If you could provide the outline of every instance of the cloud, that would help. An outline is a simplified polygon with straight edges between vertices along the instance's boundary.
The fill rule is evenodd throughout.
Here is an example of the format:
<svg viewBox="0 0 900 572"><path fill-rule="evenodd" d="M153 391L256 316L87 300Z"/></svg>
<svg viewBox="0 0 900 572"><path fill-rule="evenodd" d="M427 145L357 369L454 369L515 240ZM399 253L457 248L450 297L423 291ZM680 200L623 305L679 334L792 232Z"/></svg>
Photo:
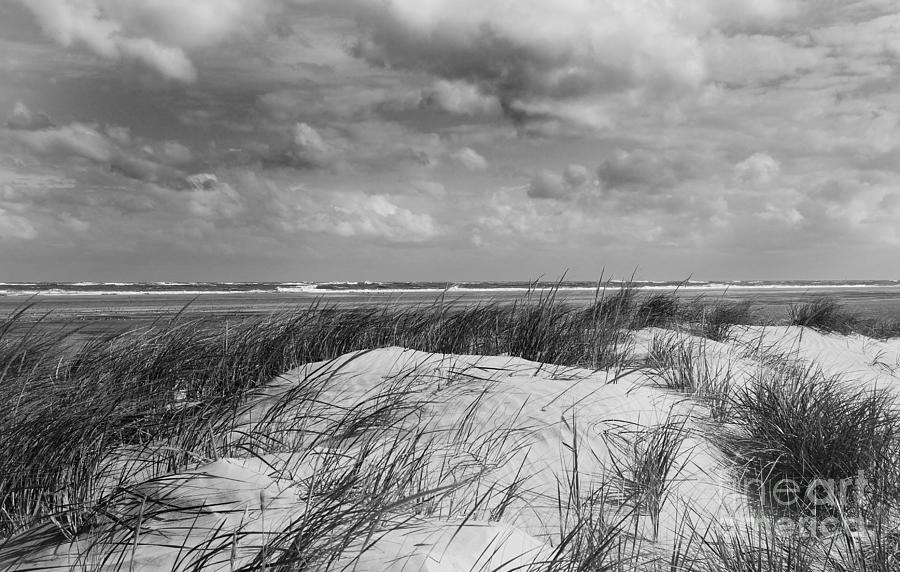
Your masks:
<svg viewBox="0 0 900 572"><path fill-rule="evenodd" d="M246 209L246 201L236 189L228 184L220 182L215 175L207 174L196 174L186 178L191 185L188 192L179 193L179 199L186 200L186 212L204 221L211 222L226 221L232 224Z"/></svg>
<svg viewBox="0 0 900 572"><path fill-rule="evenodd" d="M73 123L68 125L40 130L23 132L19 133L17 138L33 151L43 155L60 157L73 156L83 158L98 163L110 163L116 155L115 147L109 139L92 126L80 123Z"/></svg>
<svg viewBox="0 0 900 572"><path fill-rule="evenodd" d="M412 182L412 188L416 193L435 199L442 199L447 196L447 192L445 186L437 181L425 180Z"/></svg>
<svg viewBox="0 0 900 572"><path fill-rule="evenodd" d="M501 110L501 104L496 96L485 95L478 86L462 81L437 80L422 93L422 102L426 107L435 106L451 113L463 115L498 115Z"/></svg>
<svg viewBox="0 0 900 572"><path fill-rule="evenodd" d="M743 161L737 164L734 169L734 179L739 183L755 185L765 185L771 183L780 175L781 169L779 162L769 155L764 153L755 153Z"/></svg>
<svg viewBox="0 0 900 572"><path fill-rule="evenodd" d="M617 149L601 162L597 169L597 176L604 189L612 190L624 188L654 190L673 186L680 182L693 176L694 164L693 158L683 153L638 148L631 150Z"/></svg>
<svg viewBox="0 0 900 572"><path fill-rule="evenodd" d="M724 30L731 34L777 28L783 20L796 16L800 10L796 1L699 0L688 5L661 0L636 3L577 0L538 0L530 2L486 2L477 0L355 0L362 34L353 53L376 65L427 72L437 77L429 99L450 112L470 114L493 109L495 100L510 117L524 119L537 110L577 122L579 115L571 112L573 101L583 109L608 103L618 97L617 104L638 105L647 101L675 100L698 91L709 79L705 41L715 32Z"/></svg>
<svg viewBox="0 0 900 572"><path fill-rule="evenodd" d="M728 37L716 31L706 42L705 50L712 80L734 85L757 85L781 79L795 77L798 73L812 70L822 65L827 56L828 51L825 47L797 45L782 38L765 35L752 35L742 34Z"/></svg>
<svg viewBox="0 0 900 572"><path fill-rule="evenodd" d="M567 200L573 198L573 194L588 182L588 169L581 165L571 164L560 174L547 169L542 169L535 174L527 187L526 195L534 199L548 199Z"/></svg>
<svg viewBox="0 0 900 572"><path fill-rule="evenodd" d="M31 130L18 129L13 131L13 138L36 154L64 163L71 158L83 159L98 165L109 171L132 179L180 188L190 184L185 182L185 173L180 169L192 161L191 150L176 141L165 141L158 152L151 147L133 139L127 129L113 126L103 127L78 122L55 127L47 116L36 122L24 105L17 105L13 116L18 116L22 124L29 124L37 128ZM36 127L45 124L52 126L43 128Z"/></svg>
<svg viewBox="0 0 900 572"><path fill-rule="evenodd" d="M569 186L575 188L583 185L588 181L589 173L588 169L582 165L574 164L569 164L563 172L563 177Z"/></svg>
<svg viewBox="0 0 900 572"><path fill-rule="evenodd" d="M291 130L286 155L290 164L302 168L323 168L333 165L337 158L336 151L328 145L317 131L309 125L301 122L294 125Z"/></svg>
<svg viewBox="0 0 900 572"><path fill-rule="evenodd" d="M197 173L185 177L185 181L187 184L189 189L198 191L211 190L215 189L219 184L218 178L215 174L203 173Z"/></svg>
<svg viewBox="0 0 900 572"><path fill-rule="evenodd" d="M193 155L190 149L184 145L176 141L166 141L163 145L163 155L174 164L183 164L190 163L193 159Z"/></svg>
<svg viewBox="0 0 900 572"><path fill-rule="evenodd" d="M22 5L32 12L45 34L65 47L82 47L105 59L134 62L154 70L166 78L187 83L196 81L197 71L188 54L189 50L213 46L240 35L246 35L261 28L268 13L282 4L278 1L250 3L239 0L193 0L189 2L174 0L154 0L150 2L137 2L130 0L18 0Z"/></svg>
<svg viewBox="0 0 900 572"><path fill-rule="evenodd" d="M245 199L246 210L241 219L252 227L268 227L279 233L298 234L306 233L335 236L359 240L372 240L388 244L418 244L434 239L440 234L440 227L430 214L418 211L398 203L396 198L381 194L370 195L357 191L330 191L280 183L246 171L233 183Z"/></svg>
<svg viewBox="0 0 900 572"><path fill-rule="evenodd" d="M470 171L482 171L487 170L489 165L487 160L484 157L474 150L468 147L465 147L458 150L452 154L452 157Z"/></svg>
<svg viewBox="0 0 900 572"><path fill-rule="evenodd" d="M9 239L19 239L28 240L36 238L38 234L31 222L26 218L13 214L0 207L0 238Z"/></svg>
<svg viewBox="0 0 900 572"><path fill-rule="evenodd" d="M328 233L350 238L368 238L379 239L394 243L415 243L424 242L433 238L438 234L437 225L429 214L417 213L397 205L384 195L365 196L359 193L342 193L332 196L332 202L327 209L302 209L300 218L305 227L315 232Z"/></svg>
<svg viewBox="0 0 900 572"><path fill-rule="evenodd" d="M374 117L327 121L314 125L300 121L286 129L282 126L267 127L263 134L272 142L250 141L240 142L240 150L232 150L227 153L229 164L259 164L264 168L288 167L303 170L316 170L333 175L348 175L361 172L389 172L402 175L409 180L429 177L427 172L438 166L444 159L467 160L472 167L480 167L480 160L469 152L456 158L450 143L438 134L416 129L414 125Z"/></svg>
<svg viewBox="0 0 900 572"><path fill-rule="evenodd" d="M32 113L30 109L22 102L17 102L12 113L7 120L7 125L10 129L17 130L37 130L52 127L52 122L46 114L42 113Z"/></svg>
<svg viewBox="0 0 900 572"><path fill-rule="evenodd" d="M416 109L423 105L423 97L421 90L398 81L395 85L385 86L378 85L368 86L357 82L345 84L308 86L304 91L295 88L275 90L258 96L257 106L260 110L275 121L284 123L307 117L325 117L343 120L365 116L380 112L399 112Z"/></svg>
<svg viewBox="0 0 900 572"><path fill-rule="evenodd" d="M560 199L565 198L568 188L562 176L547 169L542 169L533 176L527 188L527 193L529 197L537 199Z"/></svg>

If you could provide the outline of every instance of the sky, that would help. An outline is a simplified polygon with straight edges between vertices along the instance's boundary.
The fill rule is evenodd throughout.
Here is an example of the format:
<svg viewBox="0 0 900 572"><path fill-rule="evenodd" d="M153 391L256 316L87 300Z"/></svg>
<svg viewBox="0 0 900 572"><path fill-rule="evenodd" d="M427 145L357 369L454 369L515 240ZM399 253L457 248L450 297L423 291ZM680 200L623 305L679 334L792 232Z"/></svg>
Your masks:
<svg viewBox="0 0 900 572"><path fill-rule="evenodd" d="M0 0L0 281L128 281L521 280L566 275L578 279L632 275L645 279L815 279L900 278L900 5L891 0L129 0Z"/></svg>

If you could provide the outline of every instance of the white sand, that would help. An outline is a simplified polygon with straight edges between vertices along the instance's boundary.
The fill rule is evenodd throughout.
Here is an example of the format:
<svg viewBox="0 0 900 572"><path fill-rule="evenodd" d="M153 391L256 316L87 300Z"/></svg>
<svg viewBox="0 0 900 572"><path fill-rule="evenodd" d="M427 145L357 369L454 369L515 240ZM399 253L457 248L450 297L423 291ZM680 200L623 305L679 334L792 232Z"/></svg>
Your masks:
<svg viewBox="0 0 900 572"><path fill-rule="evenodd" d="M418 470L396 469L395 476L418 474L419 481L405 493L456 486L451 494L408 499L383 514L379 530L360 536L343 549L333 567L365 571L419 571L519 570L550 558L574 515L566 512L577 450L580 493L614 481L612 476L642 433L669 421L685 422L686 437L680 448L672 488L661 509L657 536L648 516L637 519L640 532L662 550L673 542L687 517L697 528L735 526L750 518L742 495L736 493L723 461L703 435L707 411L688 396L664 390L644 371L628 373L609 384L617 373L550 366L510 357L446 356L389 348L345 356L328 363L310 364L291 371L251 397L243 413L225 423L222 441L256 450L256 455L206 461L180 473L146 480L146 466L134 471L131 501L115 505L121 519L141 520L141 536L112 549L93 531L70 541L49 540L13 569L166 570L182 568L214 547L227 545L201 567L210 570L229 570L249 562L262 544L275 540L279 532L326 510L313 492L349 471L383 473L391 460L428 459ZM705 347L707 363L729 368L738 386L758 369L763 355L775 354L813 361L829 373L841 373L863 385L894 389L899 382L900 340L876 341L860 336L823 335L806 329L786 327L746 327L733 342L720 344L679 334L686 342ZM339 435L350 419L369 419L376 410L384 418L395 415L387 430L360 425L351 437ZM654 337L673 334L651 329L634 334L635 354L646 355ZM594 508L613 520L627 509L608 503ZM42 530L24 535L18 542L39 544ZM314 409L317 418L299 419ZM279 440L262 442L261 433ZM116 531L115 523L102 530Z"/></svg>

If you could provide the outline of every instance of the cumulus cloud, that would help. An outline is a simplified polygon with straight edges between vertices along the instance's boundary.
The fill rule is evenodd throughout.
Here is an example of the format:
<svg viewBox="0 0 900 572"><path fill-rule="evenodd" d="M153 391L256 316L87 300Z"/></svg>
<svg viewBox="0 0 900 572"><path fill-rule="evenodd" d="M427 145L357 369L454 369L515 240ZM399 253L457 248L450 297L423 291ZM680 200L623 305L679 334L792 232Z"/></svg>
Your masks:
<svg viewBox="0 0 900 572"><path fill-rule="evenodd" d="M243 224L253 228L268 228L279 234L313 234L335 236L359 240L370 240L388 244L418 244L434 239L440 234L440 227L431 215L404 204L396 197L383 194L368 194L358 191L334 191L287 184L269 179L248 171L240 174L228 185L218 181L214 193L203 191L190 193L200 200L214 201L222 200L219 188L237 189L243 209L235 214L233 224Z"/></svg>
<svg viewBox="0 0 900 572"><path fill-rule="evenodd" d="M587 168L581 165L575 164L569 164L563 172L563 177L568 185L574 188L582 186L588 181L589 176L589 172Z"/></svg>
<svg viewBox="0 0 900 572"><path fill-rule="evenodd" d="M464 147L453 153L452 157L470 171L483 171L487 169L489 165L487 160L475 150L468 147Z"/></svg>
<svg viewBox="0 0 900 572"><path fill-rule="evenodd" d="M551 199L566 200L572 198L573 194L588 182L588 169L581 165L573 164L566 167L562 174L546 169L539 170L532 178L526 190L527 195L534 199Z"/></svg>
<svg viewBox="0 0 900 572"><path fill-rule="evenodd" d="M188 54L188 50L212 46L227 40L233 36L248 33L260 28L270 10L278 6L281 2L248 3L241 0L196 0L189 2L173 0L155 0L151 2L137 2L129 0L18 0L22 5L32 12L46 35L65 47L82 47L105 59L135 62L154 70L164 77L183 82L193 82L197 76L197 71Z"/></svg>
<svg viewBox="0 0 900 572"><path fill-rule="evenodd" d="M717 29L735 33L768 28L798 13L794 1L701 0L688 4L657 0L637 3L576 0L541 0L530 2L485 2L481 0L354 0L361 11L359 19L363 34L353 52L373 64L428 72L441 79L432 88L431 99L450 112L469 113L490 109L497 100L508 115L529 114L537 107L554 116L559 107L574 100L586 108L619 93L634 104L640 101L678 98L698 90L709 77L704 42ZM578 115L569 113L566 120L578 120Z"/></svg>
<svg viewBox="0 0 900 572"><path fill-rule="evenodd" d="M601 162L597 169L597 176L602 186L609 190L624 188L645 189L657 189L672 186L692 176L692 159L675 152L664 152L640 148L632 150L617 149Z"/></svg>
<svg viewBox="0 0 900 572"><path fill-rule="evenodd" d="M427 172L440 165L444 159L465 160L471 167L480 168L481 161L470 152L454 157L456 150L439 134L420 131L403 123L373 118L323 122L314 126L302 121L271 135L279 139L270 144L257 141L242 142L240 148L227 152L230 164L248 164L261 163L263 167L288 167L305 170L317 170L346 175L356 172L390 172L402 175L408 179L424 178L429 176Z"/></svg>
<svg viewBox="0 0 900 572"><path fill-rule="evenodd" d="M291 130L289 144L286 152L289 160L294 166L314 168L330 166L335 159L335 150L325 142L321 135L310 125L301 122L294 125Z"/></svg>
<svg viewBox="0 0 900 572"><path fill-rule="evenodd" d="M235 188L228 184L220 182L215 175L205 174L199 174L188 177L188 182L193 184L186 193L180 193L186 202L186 212L204 221L215 223L219 221L235 221L246 209L245 200Z"/></svg>
<svg viewBox="0 0 900 572"><path fill-rule="evenodd" d="M533 176L527 188L527 193L529 197L537 199L560 199L565 198L568 188L562 176L550 170L542 169Z"/></svg>
<svg viewBox="0 0 900 572"><path fill-rule="evenodd" d="M238 162L250 162L261 161L267 165L283 166L306 170L340 170L348 165L348 157L358 150L352 143L346 132L339 132L334 129L327 129L327 137L314 127L306 122L296 122L286 132L281 134L282 142L271 145L259 142L248 142L243 144ZM382 141L381 148L387 147Z"/></svg>
<svg viewBox="0 0 900 572"><path fill-rule="evenodd" d="M501 104L496 96L483 94L479 87L464 81L457 81L437 80L422 93L422 102L426 107L435 106L451 113L463 115L497 115L501 110Z"/></svg>
<svg viewBox="0 0 900 572"><path fill-rule="evenodd" d="M219 184L218 178L215 174L205 173L197 173L185 177L185 181L187 184L189 189L198 191L211 190L215 189Z"/></svg>
<svg viewBox="0 0 900 572"><path fill-rule="evenodd" d="M763 185L768 184L775 180L779 175L781 171L781 167L778 161L766 153L754 153L754 154L737 164L734 169L734 178L737 182L754 185Z"/></svg>
<svg viewBox="0 0 900 572"><path fill-rule="evenodd" d="M430 214L417 211L397 203L395 198L381 194L369 195L356 191L327 192L298 186L287 188L251 174L244 176L240 189L251 197L253 204L248 205L248 209L261 219L256 224L272 226L283 232L324 234L352 239L373 240L389 244L414 244L428 241L438 236L440 231L437 223Z"/></svg>
<svg viewBox="0 0 900 572"><path fill-rule="evenodd" d="M136 180L167 185L176 189L191 185L185 181L185 173L180 169L192 160L190 149L175 141L163 142L159 153L151 147L133 139L127 129L112 127L101 128L96 125L78 123L56 126L45 116L46 121L30 121L35 126L47 124L52 126L30 130L20 129L13 132L15 139L35 153L62 163L71 158L85 160L100 166L105 170ZM29 117L22 112L28 108L17 105L18 115L23 121Z"/></svg>
<svg viewBox="0 0 900 572"><path fill-rule="evenodd" d="M430 215L423 213L417 213L399 206L383 195L368 196L357 193L347 193L335 195L329 209L310 212L301 210L301 218L310 230L348 237L381 239L392 243L414 243L427 241L437 235L437 225Z"/></svg>
<svg viewBox="0 0 900 572"><path fill-rule="evenodd" d="M40 154L50 156L73 156L83 158L98 163L110 163L116 154L114 146L108 138L92 126L80 123L73 123L64 126L20 133L17 138L31 149Z"/></svg>

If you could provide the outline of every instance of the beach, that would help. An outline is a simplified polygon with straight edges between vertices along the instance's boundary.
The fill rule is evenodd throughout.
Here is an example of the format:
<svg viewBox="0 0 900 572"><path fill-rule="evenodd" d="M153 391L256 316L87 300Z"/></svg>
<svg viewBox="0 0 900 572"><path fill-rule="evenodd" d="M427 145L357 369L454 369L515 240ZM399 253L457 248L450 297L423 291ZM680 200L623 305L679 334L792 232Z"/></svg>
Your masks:
<svg viewBox="0 0 900 572"><path fill-rule="evenodd" d="M3 337L1 500L0 568L6 570L585 570L742 570L747 558L805 562L811 570L833 570L877 559L890 566L898 554L887 543L899 523L893 502L900 451L900 415L896 403L900 371L900 337L883 324L895 302L893 291L841 289L831 298L796 291L754 292L753 303L734 290L699 300L683 291L611 290L593 293L540 290L502 300L469 297L444 306L422 297L373 307L372 298L275 299L245 294L195 299L180 317L174 299L158 296L40 298L34 308L63 310L29 335ZM69 324L79 316L96 327L62 352L49 324Z"/></svg>
<svg viewBox="0 0 900 572"><path fill-rule="evenodd" d="M881 0L640 0L0 0L0 572L900 572L900 3Z"/></svg>

